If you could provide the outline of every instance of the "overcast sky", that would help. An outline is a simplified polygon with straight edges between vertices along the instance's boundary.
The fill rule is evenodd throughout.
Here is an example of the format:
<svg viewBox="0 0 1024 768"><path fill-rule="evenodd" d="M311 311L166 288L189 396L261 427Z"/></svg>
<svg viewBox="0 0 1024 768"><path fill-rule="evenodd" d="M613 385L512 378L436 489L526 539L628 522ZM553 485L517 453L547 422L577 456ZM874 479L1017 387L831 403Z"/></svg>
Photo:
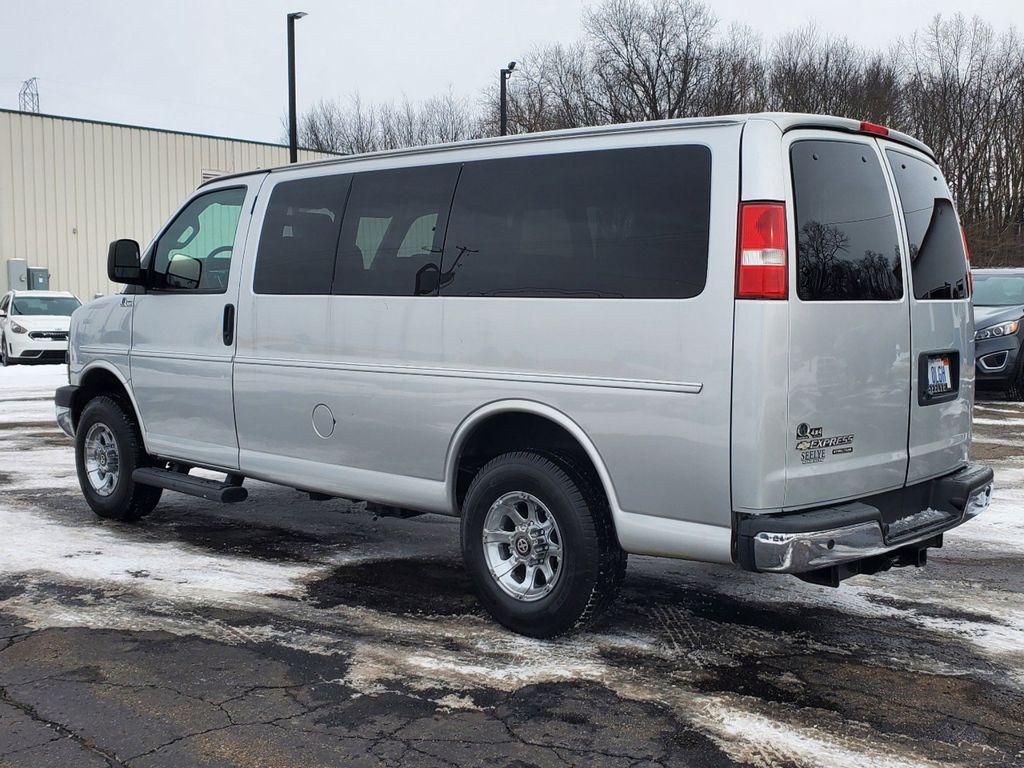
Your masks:
<svg viewBox="0 0 1024 768"><path fill-rule="evenodd" d="M42 112L173 129L278 142L287 99L285 15L290 11L306 10L310 15L297 23L299 109L321 98L338 98L358 90L366 101L395 100L405 94L415 101L447 89L477 99L502 65L540 43L575 40L587 0L510 0L506 2L459 0L242 0L110 1L0 0L0 108L17 108L20 82L38 76ZM1001 30L1013 25L1024 32L1024 0L784 0L714 0L713 5L723 25L735 20L752 26L767 38L815 19L823 31L845 34L861 45L883 47L938 13L978 14Z"/></svg>

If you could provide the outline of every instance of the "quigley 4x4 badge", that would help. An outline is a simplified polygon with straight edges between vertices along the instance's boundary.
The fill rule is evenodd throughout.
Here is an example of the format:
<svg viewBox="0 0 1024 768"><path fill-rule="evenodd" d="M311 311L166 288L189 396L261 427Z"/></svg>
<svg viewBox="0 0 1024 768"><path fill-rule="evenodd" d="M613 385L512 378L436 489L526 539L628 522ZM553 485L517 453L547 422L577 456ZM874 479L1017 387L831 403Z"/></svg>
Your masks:
<svg viewBox="0 0 1024 768"><path fill-rule="evenodd" d="M823 428L819 426L813 427L801 422L796 429L796 440L795 449L801 452L801 462L807 464L824 462L830 448L832 455L853 453L855 434L851 434L823 437Z"/></svg>

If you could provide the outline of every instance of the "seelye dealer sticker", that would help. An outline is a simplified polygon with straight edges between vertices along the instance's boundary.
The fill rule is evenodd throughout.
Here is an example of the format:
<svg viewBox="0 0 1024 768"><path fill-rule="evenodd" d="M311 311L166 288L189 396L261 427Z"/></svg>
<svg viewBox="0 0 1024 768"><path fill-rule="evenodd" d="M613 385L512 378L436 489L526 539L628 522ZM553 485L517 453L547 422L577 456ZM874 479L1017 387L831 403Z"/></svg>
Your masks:
<svg viewBox="0 0 1024 768"><path fill-rule="evenodd" d="M826 460L829 450L833 455L853 453L854 448L855 433L842 435L824 436L822 426L811 426L803 422L797 426L795 449L801 452L801 462L805 464L821 463Z"/></svg>

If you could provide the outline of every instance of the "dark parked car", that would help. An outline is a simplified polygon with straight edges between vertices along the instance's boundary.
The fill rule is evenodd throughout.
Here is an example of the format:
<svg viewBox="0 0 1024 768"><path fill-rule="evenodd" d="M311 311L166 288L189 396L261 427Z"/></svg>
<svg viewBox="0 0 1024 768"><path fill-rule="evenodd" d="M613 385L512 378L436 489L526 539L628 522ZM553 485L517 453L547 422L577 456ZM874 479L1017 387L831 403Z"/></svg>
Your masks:
<svg viewBox="0 0 1024 768"><path fill-rule="evenodd" d="M1024 268L1003 268L999 269L978 269L973 271L974 289L973 295L978 389L1002 390L1010 400L1024 400L1024 382L1021 350L1022 319L1024 315Z"/></svg>

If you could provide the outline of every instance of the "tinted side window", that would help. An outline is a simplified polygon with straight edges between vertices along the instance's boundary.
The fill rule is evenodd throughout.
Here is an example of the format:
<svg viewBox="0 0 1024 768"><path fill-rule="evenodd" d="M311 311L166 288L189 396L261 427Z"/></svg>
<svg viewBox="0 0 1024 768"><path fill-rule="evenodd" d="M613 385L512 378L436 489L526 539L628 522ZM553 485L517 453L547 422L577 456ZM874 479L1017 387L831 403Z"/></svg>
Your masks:
<svg viewBox="0 0 1024 768"><path fill-rule="evenodd" d="M460 179L447 236L440 292L450 296L549 296L595 298L688 298L700 294L706 282L710 214L711 154L708 147L694 145L584 152L483 161L466 164Z"/></svg>
<svg viewBox="0 0 1024 768"><path fill-rule="evenodd" d="M899 300L903 294L900 256L896 223L882 169L875 152L866 144L829 140L796 141L791 148L791 162L795 195L795 213L797 236L797 294L804 301L873 300Z"/></svg>
<svg viewBox="0 0 1024 768"><path fill-rule="evenodd" d="M962 299L967 297L967 265L961 234L947 185L936 166L905 153L886 149L886 155L893 172L908 234L914 294L917 299Z"/></svg>
<svg viewBox="0 0 1024 768"><path fill-rule="evenodd" d="M152 265L152 275L156 286L163 290L196 290L213 293L226 292L237 225L246 192L245 188L233 188L214 191L198 196L189 203L167 228L156 245Z"/></svg>
<svg viewBox="0 0 1024 768"><path fill-rule="evenodd" d="M454 164L358 173L354 177L342 228L334 287L334 294L411 296L417 293L434 293L448 213L460 167ZM427 279L425 272L433 272Z"/></svg>
<svg viewBox="0 0 1024 768"><path fill-rule="evenodd" d="M335 257L342 217L351 179L348 174L304 179L280 183L273 189L263 224L255 269L254 292L264 294L287 294L330 295L335 263Z"/></svg>

